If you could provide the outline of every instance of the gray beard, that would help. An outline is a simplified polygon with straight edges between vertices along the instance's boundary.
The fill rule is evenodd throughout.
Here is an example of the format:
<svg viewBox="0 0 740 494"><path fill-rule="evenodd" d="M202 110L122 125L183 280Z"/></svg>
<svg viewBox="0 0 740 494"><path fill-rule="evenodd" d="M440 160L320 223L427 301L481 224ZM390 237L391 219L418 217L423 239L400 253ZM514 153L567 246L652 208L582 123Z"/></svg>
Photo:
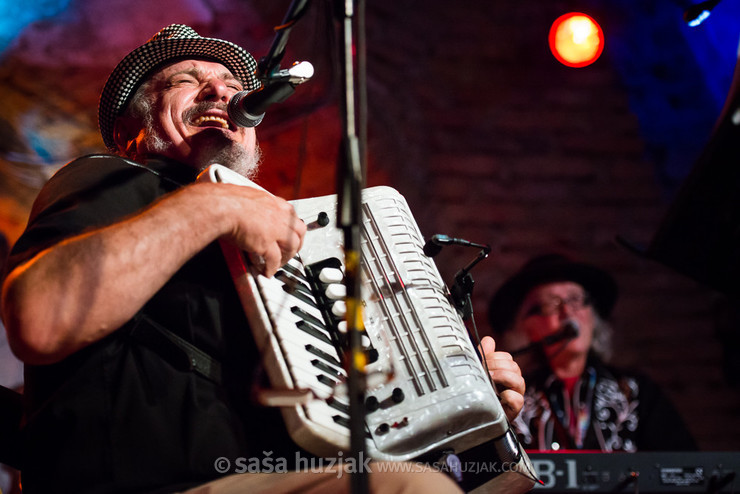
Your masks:
<svg viewBox="0 0 740 494"><path fill-rule="evenodd" d="M195 136L192 155L189 160L189 164L195 167L199 172L214 164L220 164L250 179L254 179L258 171L262 156L259 146L255 147L254 151L249 151L237 143L220 134L208 133L209 135ZM148 154L165 154L173 147L172 143L163 139L151 124L146 124L146 137L144 141Z"/></svg>

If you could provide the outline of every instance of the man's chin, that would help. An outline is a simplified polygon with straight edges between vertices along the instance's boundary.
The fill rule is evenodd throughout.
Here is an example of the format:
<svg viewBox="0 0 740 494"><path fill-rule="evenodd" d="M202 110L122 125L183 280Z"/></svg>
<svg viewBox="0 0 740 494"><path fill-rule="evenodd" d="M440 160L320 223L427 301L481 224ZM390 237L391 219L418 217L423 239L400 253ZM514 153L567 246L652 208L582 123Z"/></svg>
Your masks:
<svg viewBox="0 0 740 494"><path fill-rule="evenodd" d="M254 177L257 171L260 160L260 153L258 148L251 150L244 148L242 144L233 140L220 129L215 128L216 132L200 132L197 137L191 140L191 156L193 163L197 168L202 170L213 164L218 163L248 177Z"/></svg>

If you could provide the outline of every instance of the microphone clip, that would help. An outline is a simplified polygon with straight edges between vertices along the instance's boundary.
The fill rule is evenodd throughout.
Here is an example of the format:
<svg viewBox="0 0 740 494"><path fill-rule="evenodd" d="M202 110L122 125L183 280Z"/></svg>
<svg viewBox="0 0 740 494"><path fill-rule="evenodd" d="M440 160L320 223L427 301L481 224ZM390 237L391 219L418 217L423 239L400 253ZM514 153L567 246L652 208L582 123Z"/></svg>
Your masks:
<svg viewBox="0 0 740 494"><path fill-rule="evenodd" d="M454 245L477 248L481 249L475 259L457 273L454 278L454 283L450 289L452 301L464 320L470 319L473 313L472 304L472 293L474 286L474 281L470 272L474 266L487 257L491 251L490 245L471 242L463 239L450 237L446 235L436 234L431 237L424 246L423 251L428 257L432 257L438 254L445 245Z"/></svg>
<svg viewBox="0 0 740 494"><path fill-rule="evenodd" d="M467 320L471 318L473 313L472 300L472 294L475 282L470 272L472 268L489 255L491 248L486 245L479 253L475 259L457 273L454 277L454 283L450 290L453 302L462 315L463 320Z"/></svg>

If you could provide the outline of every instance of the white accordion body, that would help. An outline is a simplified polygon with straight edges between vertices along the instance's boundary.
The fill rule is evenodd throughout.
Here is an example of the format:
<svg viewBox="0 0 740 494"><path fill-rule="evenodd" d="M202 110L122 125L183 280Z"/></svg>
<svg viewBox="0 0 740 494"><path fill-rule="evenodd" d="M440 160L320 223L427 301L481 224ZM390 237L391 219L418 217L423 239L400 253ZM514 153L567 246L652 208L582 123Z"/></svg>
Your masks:
<svg viewBox="0 0 740 494"><path fill-rule="evenodd" d="M363 190L361 240L361 298L364 324L370 349L377 358L366 366L367 375L381 374L389 377L374 385L370 378L366 398L374 404L365 414L368 456L382 460L410 460L435 451L451 450L458 452L504 436L510 427L486 372L468 336L463 321L448 299L448 292L433 261L422 253L424 240L403 196L390 187L374 187ZM256 341L261 350L272 388L290 390L310 389L314 398L282 408L285 421L293 441L313 454L333 457L349 448L349 413L346 396L340 391L346 375L341 364L345 350L337 346L337 317L327 316L322 283L315 279L323 265L341 266L344 258L342 231L336 227L336 195L292 201L299 217L310 227L301 250L273 279L249 273L241 253L225 251ZM223 168L211 168L206 173L212 181L243 183L244 179ZM320 216L330 221L326 226L317 226Z"/></svg>

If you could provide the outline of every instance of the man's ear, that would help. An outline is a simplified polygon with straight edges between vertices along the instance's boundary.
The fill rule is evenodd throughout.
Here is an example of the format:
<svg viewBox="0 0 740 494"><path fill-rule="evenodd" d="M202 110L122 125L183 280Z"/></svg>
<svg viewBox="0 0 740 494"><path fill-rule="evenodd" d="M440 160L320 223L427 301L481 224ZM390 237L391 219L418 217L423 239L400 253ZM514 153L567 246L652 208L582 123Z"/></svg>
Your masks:
<svg viewBox="0 0 740 494"><path fill-rule="evenodd" d="M138 137L142 129L142 125L139 119L129 116L120 116L114 121L113 135L114 141L119 150L126 151Z"/></svg>

